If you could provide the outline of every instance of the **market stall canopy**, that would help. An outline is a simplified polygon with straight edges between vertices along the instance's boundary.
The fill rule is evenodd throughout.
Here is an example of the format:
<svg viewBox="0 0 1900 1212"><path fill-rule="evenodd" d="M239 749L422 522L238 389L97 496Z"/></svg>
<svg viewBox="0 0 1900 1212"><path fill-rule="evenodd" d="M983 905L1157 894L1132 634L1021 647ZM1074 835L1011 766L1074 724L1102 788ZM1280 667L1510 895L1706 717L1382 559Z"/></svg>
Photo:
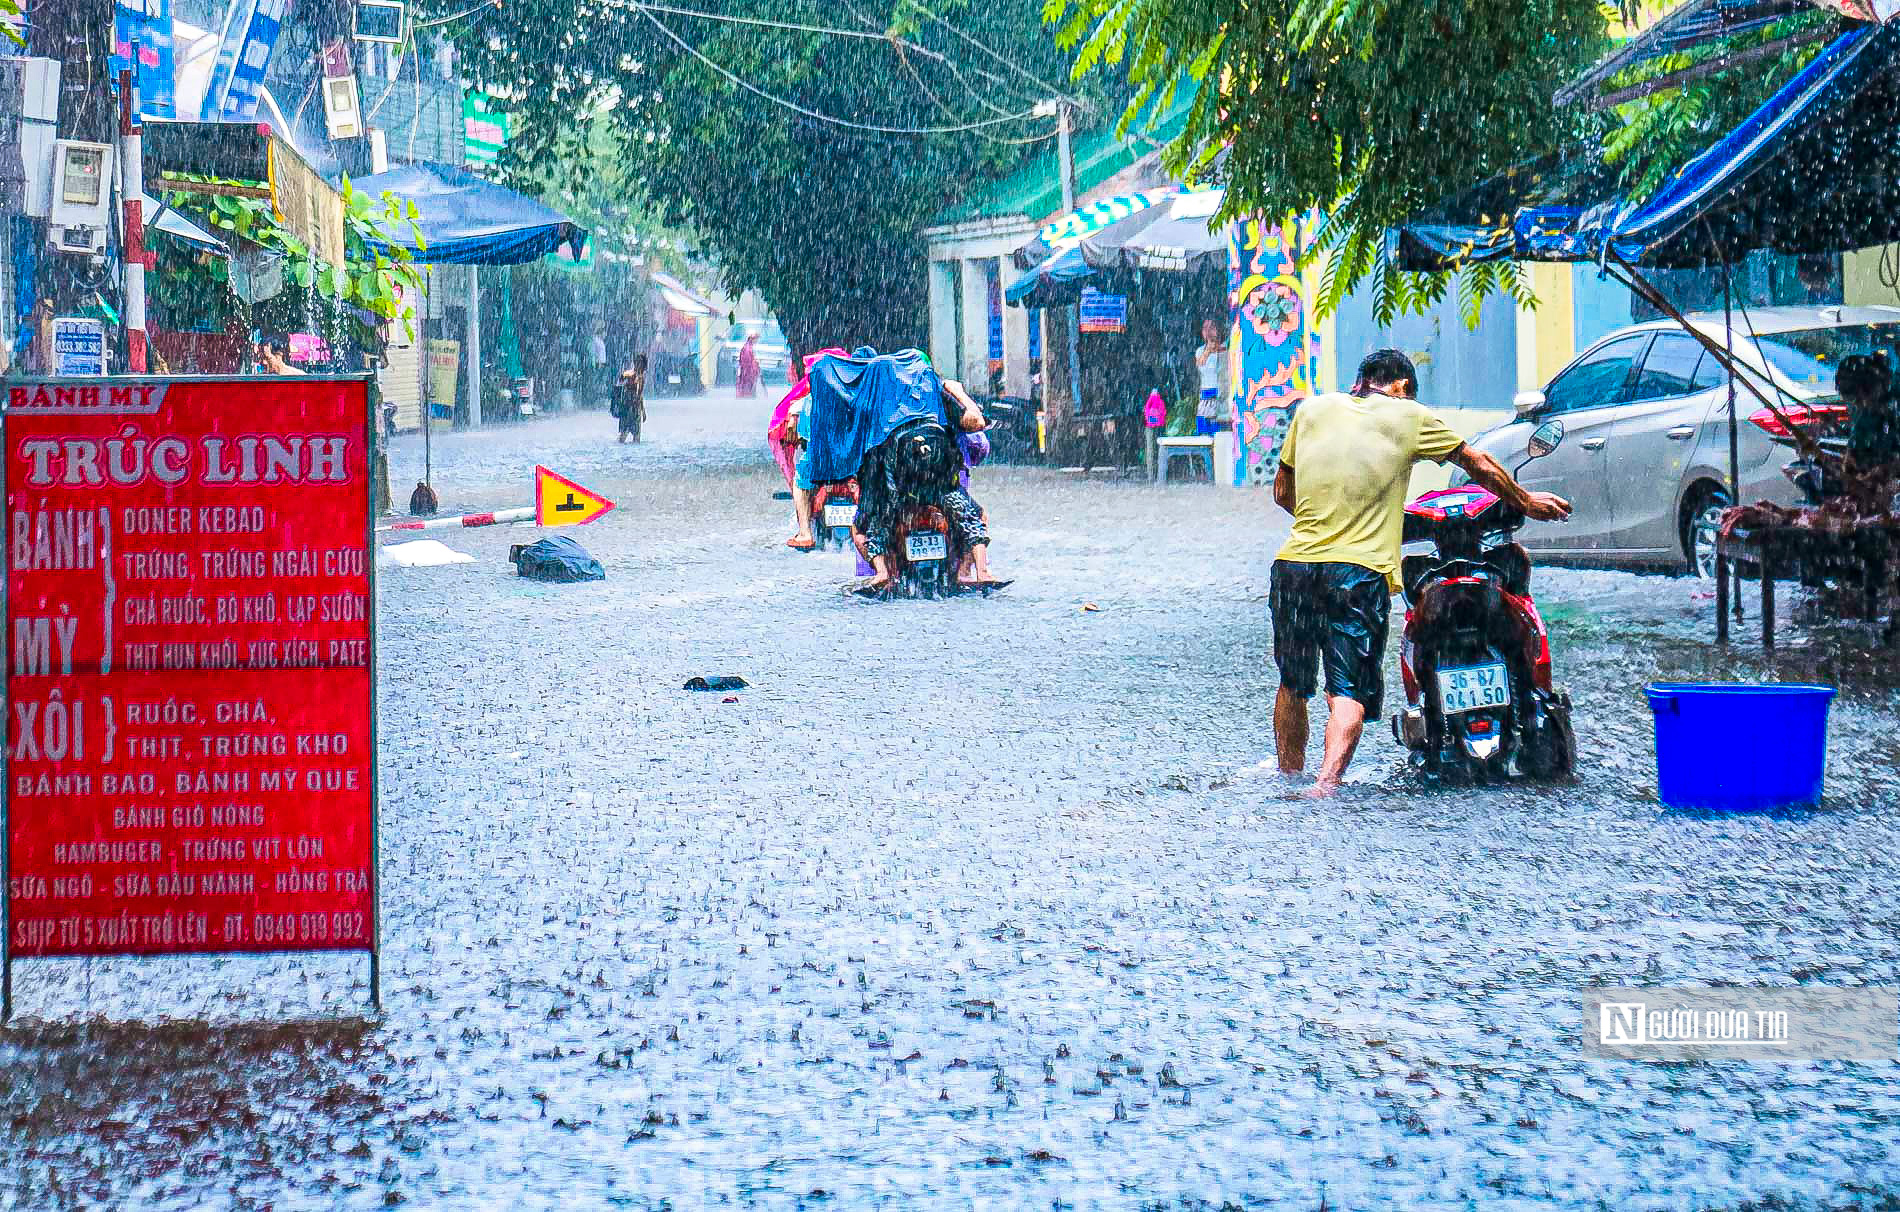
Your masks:
<svg viewBox="0 0 1900 1212"><path fill-rule="evenodd" d="M1089 234L1064 240L1051 254L1006 288L1005 297L1010 304L1033 308L1065 305L1076 302L1085 286L1099 274L1116 281L1141 272L1200 272L1211 267L1226 268L1228 239L1225 226L1213 222L1224 200L1224 189L1190 190L1176 188L1159 192L1119 220L1101 226Z"/></svg>
<svg viewBox="0 0 1900 1212"><path fill-rule="evenodd" d="M1164 188L1107 198L1083 206L1043 226L1034 238L1013 252L1012 259L1019 269L1032 269L1050 257L1072 247L1081 239L1157 204L1179 190L1178 185Z"/></svg>
<svg viewBox="0 0 1900 1212"><path fill-rule="evenodd" d="M1197 272L1216 264L1224 270L1227 264L1229 239L1226 226L1214 221L1224 202L1224 188L1175 192L1147 210L1081 239L1079 247L1084 261L1094 269L1105 271L1152 271Z"/></svg>
<svg viewBox="0 0 1900 1212"><path fill-rule="evenodd" d="M665 273L655 271L650 274L651 281L659 290L666 305L673 310L687 316L712 316L715 310L710 303L698 297L679 280Z"/></svg>
<svg viewBox="0 0 1900 1212"><path fill-rule="evenodd" d="M1591 156L1535 165L1495 178L1393 232L1397 266L1403 270L1439 271L1474 262L1504 260L1579 262L1622 260L1637 265L1696 268L1764 248L1787 254L1823 253L1875 246L1900 239L1900 175L1893 170L1893 146L1900 133L1900 26L1863 25L1842 34L1735 129L1680 169L1649 197L1635 200L1615 191L1613 170Z"/></svg>
<svg viewBox="0 0 1900 1212"><path fill-rule="evenodd" d="M567 244L579 257L589 234L566 217L539 202L453 166L418 161L353 181L355 190L373 195L385 192L415 204L421 215L417 222L427 247L404 245L418 262L432 264L511 265L533 262Z"/></svg>

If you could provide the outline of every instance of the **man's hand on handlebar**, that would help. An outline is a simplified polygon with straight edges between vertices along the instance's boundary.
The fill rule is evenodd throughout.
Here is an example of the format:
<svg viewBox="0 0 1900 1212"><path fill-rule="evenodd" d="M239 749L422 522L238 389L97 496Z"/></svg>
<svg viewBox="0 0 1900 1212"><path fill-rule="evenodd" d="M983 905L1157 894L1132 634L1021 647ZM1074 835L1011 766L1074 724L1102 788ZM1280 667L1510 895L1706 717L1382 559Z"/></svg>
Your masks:
<svg viewBox="0 0 1900 1212"><path fill-rule="evenodd" d="M1526 515L1534 520L1553 521L1567 521L1572 511L1572 506L1567 500L1553 493L1539 491L1526 493L1527 500L1523 508Z"/></svg>

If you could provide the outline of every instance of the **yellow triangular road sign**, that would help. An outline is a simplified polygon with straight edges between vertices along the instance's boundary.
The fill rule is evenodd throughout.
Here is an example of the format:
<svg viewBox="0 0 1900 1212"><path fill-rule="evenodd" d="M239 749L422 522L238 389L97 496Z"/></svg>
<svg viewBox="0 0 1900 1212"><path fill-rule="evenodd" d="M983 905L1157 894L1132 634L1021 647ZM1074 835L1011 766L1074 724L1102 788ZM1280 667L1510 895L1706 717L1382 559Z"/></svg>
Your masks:
<svg viewBox="0 0 1900 1212"><path fill-rule="evenodd" d="M544 527L584 524L595 520L615 507L613 502L542 466L535 467L535 493L536 525Z"/></svg>

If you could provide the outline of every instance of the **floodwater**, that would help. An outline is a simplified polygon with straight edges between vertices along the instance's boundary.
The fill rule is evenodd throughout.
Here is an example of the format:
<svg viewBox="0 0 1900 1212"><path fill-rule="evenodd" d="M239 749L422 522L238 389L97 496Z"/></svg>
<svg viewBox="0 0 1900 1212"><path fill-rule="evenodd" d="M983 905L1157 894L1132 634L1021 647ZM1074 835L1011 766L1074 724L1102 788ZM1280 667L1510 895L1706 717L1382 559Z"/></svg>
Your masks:
<svg viewBox="0 0 1900 1212"><path fill-rule="evenodd" d="M1574 787L1435 792L1413 784L1384 725L1371 728L1342 798L1316 806L1270 770L1267 566L1285 526L1263 495L986 467L975 478L1012 590L991 600L872 603L840 595L849 557L786 551L790 513L757 437L768 405L722 397L652 403L646 445L618 448L602 413L435 441L435 481L446 510L524 504L536 461L615 498L620 508L576 535L608 568L606 583L555 587L516 580L504 557L526 527L434 533L478 562L381 575L384 1015L370 1018L360 956L23 962L16 1022L0 1039L0 1208L743 1207L1835 1208L1900 1206L1900 1071L1894 1063L1644 1064L1582 1060L1578 988L1593 984L1892 985L1900 975L1893 841L1900 766L1893 665L1859 633L1794 630L1771 660L1746 625L1728 655L1711 646L1712 605L1692 581L1595 572L1539 571L1561 682L1575 693L1582 773ZM1822 678L1838 683L1826 809L1784 817L1691 818L1658 808L1644 681L1705 678ZM732 702L679 689L689 675L728 673L753 684ZM392 457L399 501L420 473L420 442L402 438Z"/></svg>

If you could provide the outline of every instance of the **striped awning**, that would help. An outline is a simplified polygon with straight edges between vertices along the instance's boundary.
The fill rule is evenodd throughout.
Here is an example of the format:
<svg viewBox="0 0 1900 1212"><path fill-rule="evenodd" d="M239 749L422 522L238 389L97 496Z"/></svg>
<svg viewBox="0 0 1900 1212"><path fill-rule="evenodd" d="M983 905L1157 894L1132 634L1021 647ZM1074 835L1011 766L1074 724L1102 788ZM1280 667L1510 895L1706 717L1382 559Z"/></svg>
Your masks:
<svg viewBox="0 0 1900 1212"><path fill-rule="evenodd" d="M1015 251L1012 258L1020 269L1031 269L1057 251L1071 247L1088 235L1157 204L1183 188L1178 185L1099 200L1081 207L1045 225L1031 241Z"/></svg>

